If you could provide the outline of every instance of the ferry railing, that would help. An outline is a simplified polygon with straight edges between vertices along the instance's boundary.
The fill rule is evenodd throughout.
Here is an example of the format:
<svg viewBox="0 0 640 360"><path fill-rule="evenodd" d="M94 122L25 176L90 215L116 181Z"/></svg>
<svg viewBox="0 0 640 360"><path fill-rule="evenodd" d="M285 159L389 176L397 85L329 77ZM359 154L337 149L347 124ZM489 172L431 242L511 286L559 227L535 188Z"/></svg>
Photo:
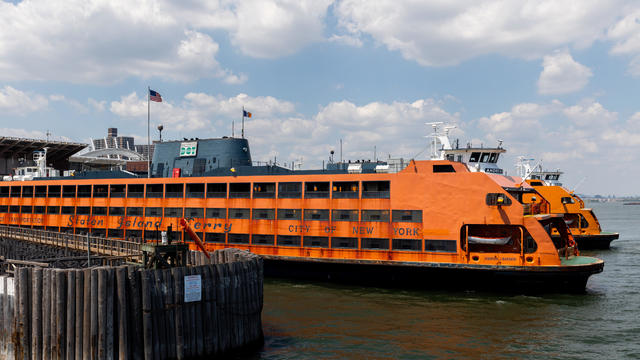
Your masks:
<svg viewBox="0 0 640 360"><path fill-rule="evenodd" d="M115 256L126 256L137 257L141 255L141 243L118 239L56 232L38 229L34 229L0 225L0 237L7 237L41 244L54 246L83 251L89 249L93 252L104 255Z"/></svg>

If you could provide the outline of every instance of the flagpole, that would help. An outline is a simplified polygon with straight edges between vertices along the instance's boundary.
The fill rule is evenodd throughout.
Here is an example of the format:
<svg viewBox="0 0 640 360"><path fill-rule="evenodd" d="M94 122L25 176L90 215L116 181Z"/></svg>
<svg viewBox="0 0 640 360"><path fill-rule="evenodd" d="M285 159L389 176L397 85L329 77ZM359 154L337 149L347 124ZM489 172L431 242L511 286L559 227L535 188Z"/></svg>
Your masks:
<svg viewBox="0 0 640 360"><path fill-rule="evenodd" d="M150 178L151 169L150 152L150 86L148 86L147 96L148 102L148 113L147 132L148 142L147 153L148 173L148 178Z"/></svg>
<svg viewBox="0 0 640 360"><path fill-rule="evenodd" d="M243 110L242 115L242 127L241 136L244 140L244 117L245 119L244 112L245 114L244 105L242 109Z"/></svg>

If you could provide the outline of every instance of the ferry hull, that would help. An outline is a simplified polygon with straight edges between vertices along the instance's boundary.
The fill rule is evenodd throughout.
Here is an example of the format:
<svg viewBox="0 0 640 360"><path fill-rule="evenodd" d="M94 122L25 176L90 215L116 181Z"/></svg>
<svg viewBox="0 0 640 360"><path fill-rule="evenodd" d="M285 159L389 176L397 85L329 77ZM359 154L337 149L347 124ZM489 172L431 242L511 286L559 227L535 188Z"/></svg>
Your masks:
<svg viewBox="0 0 640 360"><path fill-rule="evenodd" d="M599 234L589 235L572 235L577 243L580 250L605 250L610 248L610 243L614 240L619 239L619 233L607 233L603 232ZM553 239L555 240L559 240L559 237L554 236Z"/></svg>
<svg viewBox="0 0 640 360"><path fill-rule="evenodd" d="M603 271L604 263L600 260L591 263L573 266L524 267L516 266L482 266L462 264L406 263L387 263L363 261L326 261L322 259L300 259L265 256L265 275L270 277L311 280L353 284L370 286L430 289L465 290L483 290L507 293L537 294L542 293L584 293L589 276Z"/></svg>

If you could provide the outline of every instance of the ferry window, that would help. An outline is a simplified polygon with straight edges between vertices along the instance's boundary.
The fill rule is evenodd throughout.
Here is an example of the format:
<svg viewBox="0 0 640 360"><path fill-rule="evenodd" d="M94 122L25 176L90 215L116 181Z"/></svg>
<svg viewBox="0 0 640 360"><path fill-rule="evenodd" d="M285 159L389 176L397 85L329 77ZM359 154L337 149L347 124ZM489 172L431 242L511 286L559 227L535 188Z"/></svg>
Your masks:
<svg viewBox="0 0 640 360"><path fill-rule="evenodd" d="M358 245L358 240L357 238L345 237L333 237L331 240L331 248L357 249Z"/></svg>
<svg viewBox="0 0 640 360"><path fill-rule="evenodd" d="M71 206L62 206L61 210L61 214L66 215L73 215L75 212L75 208Z"/></svg>
<svg viewBox="0 0 640 360"><path fill-rule="evenodd" d="M165 195L166 198L183 198L184 196L184 184L166 184Z"/></svg>
<svg viewBox="0 0 640 360"><path fill-rule="evenodd" d="M146 229L144 232L144 238L147 242L152 241L160 241L160 231ZM95 228L94 231L95 233Z"/></svg>
<svg viewBox="0 0 640 360"><path fill-rule="evenodd" d="M158 207L148 207L146 208L145 209L145 217L161 217L162 215L162 208Z"/></svg>
<svg viewBox="0 0 640 360"><path fill-rule="evenodd" d="M63 185L62 190L62 197L68 198L72 198L76 197L76 186L74 185Z"/></svg>
<svg viewBox="0 0 640 360"><path fill-rule="evenodd" d="M140 230L126 230L126 240L133 242L141 242L142 236L142 231Z"/></svg>
<svg viewBox="0 0 640 360"><path fill-rule="evenodd" d="M329 189L330 187L329 182L305 182L305 198L329 198Z"/></svg>
<svg viewBox="0 0 640 360"><path fill-rule="evenodd" d="M60 207L58 206L48 206L47 209L47 214L59 214L60 212Z"/></svg>
<svg viewBox="0 0 640 360"><path fill-rule="evenodd" d="M24 186L22 192L22 197L24 198L28 198L33 197L34 187L32 186Z"/></svg>
<svg viewBox="0 0 640 360"><path fill-rule="evenodd" d="M185 217L196 218L204 218L204 209L202 208L186 208L185 211Z"/></svg>
<svg viewBox="0 0 640 360"><path fill-rule="evenodd" d="M525 229L515 225L486 225L466 225L461 228L461 248L466 251L465 232L466 234L470 252L485 252L520 253L521 231L522 228L528 236L528 233Z"/></svg>
<svg viewBox="0 0 640 360"><path fill-rule="evenodd" d="M8 186L4 186L0 187L0 197L4 198L9 197L10 191L10 187Z"/></svg>
<svg viewBox="0 0 640 360"><path fill-rule="evenodd" d="M92 215L102 216L107 215L107 208L105 207L93 207L92 210Z"/></svg>
<svg viewBox="0 0 640 360"><path fill-rule="evenodd" d="M362 198L390 198L390 181L363 181L362 184L363 189L362 190Z"/></svg>
<svg viewBox="0 0 640 360"><path fill-rule="evenodd" d="M302 184L299 182L283 182L278 184L278 198L301 198L302 190Z"/></svg>
<svg viewBox="0 0 640 360"><path fill-rule="evenodd" d="M300 236L290 235L278 235L277 240L277 245L280 246L290 246L299 247L301 244L301 238Z"/></svg>
<svg viewBox="0 0 640 360"><path fill-rule="evenodd" d="M333 210L332 213L332 220L335 221L358 221L358 210Z"/></svg>
<svg viewBox="0 0 640 360"><path fill-rule="evenodd" d="M575 200L571 197L562 197L561 199L561 203L564 204L574 204L575 202Z"/></svg>
<svg viewBox="0 0 640 360"><path fill-rule="evenodd" d="M11 197L20 197L21 195L21 187L19 186L11 186Z"/></svg>
<svg viewBox="0 0 640 360"><path fill-rule="evenodd" d="M333 198L358 198L359 195L358 182L333 182Z"/></svg>
<svg viewBox="0 0 640 360"><path fill-rule="evenodd" d="M12 213L20 213L20 206L12 205L10 206L9 207L9 212Z"/></svg>
<svg viewBox="0 0 640 360"><path fill-rule="evenodd" d="M163 184L147 184L146 187L146 197L149 198L162 198L163 196Z"/></svg>
<svg viewBox="0 0 640 360"><path fill-rule="evenodd" d="M34 206L34 210L33 213L38 214L44 214L45 212L45 206Z"/></svg>
<svg viewBox="0 0 640 360"><path fill-rule="evenodd" d="M512 200L505 194L499 193L488 193L486 196L486 204L490 206L498 206L496 205L508 206L512 204Z"/></svg>
<svg viewBox="0 0 640 360"><path fill-rule="evenodd" d="M226 209L224 208L207 208L206 211L206 218L210 218L225 219L226 217Z"/></svg>
<svg viewBox="0 0 640 360"><path fill-rule="evenodd" d="M61 186L59 185L49 185L48 188L48 197L53 198L59 198L61 195Z"/></svg>
<svg viewBox="0 0 640 360"><path fill-rule="evenodd" d="M204 198L205 189L205 185L202 183L188 183L190 184L186 184L186 197L191 198Z"/></svg>
<svg viewBox="0 0 640 360"><path fill-rule="evenodd" d="M87 198L91 197L91 185L79 185L78 188L77 193L78 191L78 197Z"/></svg>
<svg viewBox="0 0 640 360"><path fill-rule="evenodd" d="M455 156L453 155L455 154L447 154L446 156L446 160L450 161L454 161Z"/></svg>
<svg viewBox="0 0 640 360"><path fill-rule="evenodd" d="M256 234L252 235L252 244L269 245L273 245L274 243L274 235L267 235Z"/></svg>
<svg viewBox="0 0 640 360"><path fill-rule="evenodd" d="M31 214L32 212L32 206L21 206L21 213L24 214Z"/></svg>
<svg viewBox="0 0 640 360"><path fill-rule="evenodd" d="M250 184L251 183L230 183L229 186L229 198L250 198L251 189Z"/></svg>
<svg viewBox="0 0 640 360"><path fill-rule="evenodd" d="M524 244L525 248L524 251L526 254L535 253L537 250L537 244L535 241L525 229L525 240Z"/></svg>
<svg viewBox="0 0 640 360"><path fill-rule="evenodd" d="M392 210L392 222L415 222L419 223L422 222L422 210Z"/></svg>
<svg viewBox="0 0 640 360"><path fill-rule="evenodd" d="M128 207L126 210L127 217L128 216L143 216L143 208L141 207Z"/></svg>
<svg viewBox="0 0 640 360"><path fill-rule="evenodd" d="M463 156L461 155L457 155L457 157L456 161L458 162L462 162L463 158Z"/></svg>
<svg viewBox="0 0 640 360"><path fill-rule="evenodd" d="M490 155L490 153L482 153L481 157L480 162L485 163L487 163L489 159Z"/></svg>
<svg viewBox="0 0 640 360"><path fill-rule="evenodd" d="M228 242L231 244L248 244L249 242L249 234L230 234L232 233L228 234Z"/></svg>
<svg viewBox="0 0 640 360"><path fill-rule="evenodd" d="M134 198L140 198L144 197L144 185L142 184L128 184L127 187L127 197Z"/></svg>
<svg viewBox="0 0 640 360"><path fill-rule="evenodd" d="M105 184L100 184L102 185L94 185L93 190L93 197L96 198L104 198L108 197L109 191L109 186Z"/></svg>
<svg viewBox="0 0 640 360"><path fill-rule="evenodd" d="M381 238L362 238L361 241L361 248L364 249L377 249L388 250L389 248L389 239Z"/></svg>
<svg viewBox="0 0 640 360"><path fill-rule="evenodd" d="M83 206L81 207L77 207L76 212L77 215L90 215L90 212L91 208L87 206Z"/></svg>
<svg viewBox="0 0 640 360"><path fill-rule="evenodd" d="M112 216L124 216L125 214L125 208L123 207L110 207L109 210L109 215Z"/></svg>
<svg viewBox="0 0 640 360"><path fill-rule="evenodd" d="M362 210L362 221L386 222L390 221L389 220L389 211L387 210Z"/></svg>
<svg viewBox="0 0 640 360"><path fill-rule="evenodd" d="M210 183L206 185L207 197L208 198L226 198L227 196L227 184L225 183Z"/></svg>
<svg viewBox="0 0 640 360"><path fill-rule="evenodd" d="M455 240L435 240L425 239L425 251L436 252L457 252L456 245L457 245Z"/></svg>
<svg viewBox="0 0 640 360"><path fill-rule="evenodd" d="M229 219L249 219L250 217L250 209L246 208L230 208L229 211Z"/></svg>
<svg viewBox="0 0 640 360"><path fill-rule="evenodd" d="M579 214L580 218L580 227L582 228L586 228L590 225L589 224L585 217L581 214Z"/></svg>
<svg viewBox="0 0 640 360"><path fill-rule="evenodd" d="M123 238L123 230L121 229L108 229L108 237L111 238Z"/></svg>
<svg viewBox="0 0 640 360"><path fill-rule="evenodd" d="M303 239L303 246L306 247L319 247L328 248L329 246L329 241L328 237L310 236L305 236Z"/></svg>
<svg viewBox="0 0 640 360"><path fill-rule="evenodd" d="M455 171L454 167L452 165L448 164L444 165L433 165L433 173L454 173Z"/></svg>
<svg viewBox="0 0 640 360"><path fill-rule="evenodd" d="M489 162L492 163L496 163L497 161L497 155L499 154L495 153L491 153L490 155Z"/></svg>
<svg viewBox="0 0 640 360"><path fill-rule="evenodd" d="M421 242L423 242L421 240L413 239L393 239L392 242L392 250L411 251L420 251L422 246Z"/></svg>
<svg viewBox="0 0 640 360"><path fill-rule="evenodd" d="M47 188L46 185L42 185L44 186L35 186L35 197L46 197L46 192ZM1 194L0 196L1 198Z"/></svg>
<svg viewBox="0 0 640 360"><path fill-rule="evenodd" d="M531 181L530 184L532 186L543 186L543 183L540 181Z"/></svg>
<svg viewBox="0 0 640 360"><path fill-rule="evenodd" d="M253 197L256 198L275 198L275 183L254 183L253 186Z"/></svg>
<svg viewBox="0 0 640 360"><path fill-rule="evenodd" d="M313 220L322 221L329 221L329 215L330 217L329 210L327 209L305 209L304 212L304 220L307 221Z"/></svg>
<svg viewBox="0 0 640 360"><path fill-rule="evenodd" d="M258 219L273 220L275 217L275 209L253 209L253 218L254 220Z"/></svg>
<svg viewBox="0 0 640 360"><path fill-rule="evenodd" d="M472 152L470 157L469 162L478 162L480 157L480 152Z"/></svg>
<svg viewBox="0 0 640 360"><path fill-rule="evenodd" d="M113 184L109 186L110 190L110 197L115 198L121 198L125 197L126 188L126 184ZM142 187L142 184L138 186Z"/></svg>
<svg viewBox="0 0 640 360"><path fill-rule="evenodd" d="M164 216L167 217L182 217L183 215L183 213L182 208L164 208Z"/></svg>
<svg viewBox="0 0 640 360"><path fill-rule="evenodd" d="M278 209L277 216L278 216L278 220L300 220L302 211L299 209Z"/></svg>
<svg viewBox="0 0 640 360"><path fill-rule="evenodd" d="M7 205L4 205L0 206L0 213L8 213L8 207Z"/></svg>
<svg viewBox="0 0 640 360"><path fill-rule="evenodd" d="M205 242L221 243L225 243L226 241L226 234L224 233L205 233Z"/></svg>

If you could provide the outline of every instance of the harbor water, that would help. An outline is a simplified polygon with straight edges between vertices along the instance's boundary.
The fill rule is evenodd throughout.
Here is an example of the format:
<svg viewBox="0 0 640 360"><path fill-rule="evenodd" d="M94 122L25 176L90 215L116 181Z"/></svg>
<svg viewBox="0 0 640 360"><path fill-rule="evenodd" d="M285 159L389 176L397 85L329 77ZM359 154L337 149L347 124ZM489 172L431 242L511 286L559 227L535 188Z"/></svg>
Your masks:
<svg viewBox="0 0 640 360"><path fill-rule="evenodd" d="M499 359L503 358L550 359L607 359L640 358L640 206L625 206L620 203L589 203L598 217L603 229L620 232L620 239L613 242L611 250L583 251L582 255L595 256L605 260L604 272L590 277L585 294L528 296L501 295L496 293L399 290L265 279L263 322L265 342L261 349L247 353L237 354L237 358L268 359L341 359L346 358L377 359L449 359L472 358Z"/></svg>

